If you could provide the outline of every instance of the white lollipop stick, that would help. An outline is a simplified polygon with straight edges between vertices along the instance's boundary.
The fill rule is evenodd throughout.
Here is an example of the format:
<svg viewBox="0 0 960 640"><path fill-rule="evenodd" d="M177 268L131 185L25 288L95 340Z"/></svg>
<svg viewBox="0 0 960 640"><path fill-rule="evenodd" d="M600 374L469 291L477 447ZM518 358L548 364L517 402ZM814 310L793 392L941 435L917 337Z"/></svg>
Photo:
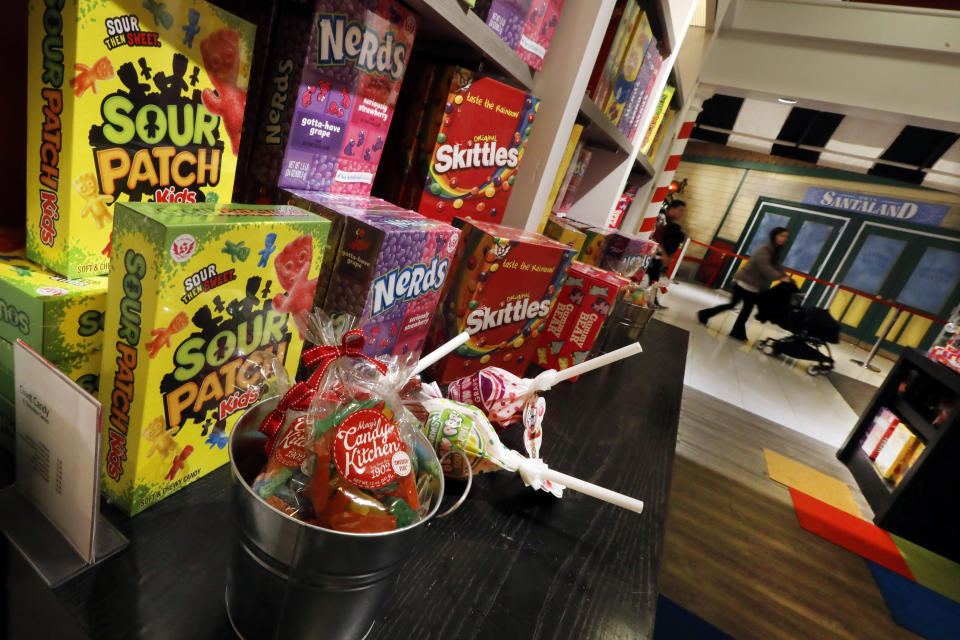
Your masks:
<svg viewBox="0 0 960 640"><path fill-rule="evenodd" d="M611 352L601 355L560 371L553 369L545 371L536 377L536 388L544 390L551 388L559 382L588 372L641 352L643 348L636 342Z"/></svg>
<svg viewBox="0 0 960 640"><path fill-rule="evenodd" d="M463 332L420 359L413 371L411 375L416 375L423 371L453 351L468 340L470 336L467 332Z"/></svg>
<svg viewBox="0 0 960 640"><path fill-rule="evenodd" d="M518 471L524 479L525 483L531 484L530 479L548 480L557 484L615 505L641 514L645 505L642 501L560 472L550 469L540 461L528 459L521 460Z"/></svg>

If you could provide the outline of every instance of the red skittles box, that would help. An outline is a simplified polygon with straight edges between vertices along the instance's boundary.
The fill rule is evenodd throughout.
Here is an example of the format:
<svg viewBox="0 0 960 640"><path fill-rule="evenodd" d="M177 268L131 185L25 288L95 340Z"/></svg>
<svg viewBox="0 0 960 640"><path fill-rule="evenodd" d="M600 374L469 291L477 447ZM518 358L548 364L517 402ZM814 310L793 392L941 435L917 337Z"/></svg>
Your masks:
<svg viewBox="0 0 960 640"><path fill-rule="evenodd" d="M425 185L417 211L448 223L456 216L468 216L498 224L502 219L539 105L537 97L483 76L460 71L450 89L443 107L444 113L428 167Z"/></svg>
<svg viewBox="0 0 960 640"><path fill-rule="evenodd" d="M537 363L546 368L564 369L586 359L620 291L629 284L630 280L609 271L579 262L574 262L548 321L537 349Z"/></svg>
<svg viewBox="0 0 960 640"><path fill-rule="evenodd" d="M434 379L443 384L473 373L486 366L497 366L522 376L535 352L536 345L575 253L573 249L540 235L487 223L458 219L454 222L463 229L455 267L441 313L437 313L431 333L432 344L439 345L466 330L471 339L438 364L433 370Z"/></svg>
<svg viewBox="0 0 960 640"><path fill-rule="evenodd" d="M283 35L272 43L266 66L273 82L265 87L254 136L255 147L248 168L250 181L242 195L248 199L270 202L276 195L276 187L364 195L370 193L417 30L417 18L407 7L392 0L289 0L281 5L276 32Z"/></svg>
<svg viewBox="0 0 960 640"><path fill-rule="evenodd" d="M627 234L615 232L610 238L605 251L601 266L606 269L637 281L642 279L659 246L656 242L640 238Z"/></svg>

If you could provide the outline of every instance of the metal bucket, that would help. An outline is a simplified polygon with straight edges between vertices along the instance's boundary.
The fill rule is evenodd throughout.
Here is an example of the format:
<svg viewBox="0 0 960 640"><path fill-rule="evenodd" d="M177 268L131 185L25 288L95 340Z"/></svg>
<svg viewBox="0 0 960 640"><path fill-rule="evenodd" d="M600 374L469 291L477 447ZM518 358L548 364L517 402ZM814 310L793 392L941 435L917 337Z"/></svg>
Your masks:
<svg viewBox="0 0 960 640"><path fill-rule="evenodd" d="M330 639L360 639L368 633L393 586L397 572L428 520L437 513L443 491L443 475L439 474L440 492L429 514L416 524L387 533L371 534L342 533L313 526L281 513L264 503L251 488L254 479L264 466L266 437L257 429L279 400L273 397L249 409L236 423L228 444L232 477L231 495L234 537L226 590L227 614L236 633L246 640L317 638ZM417 443L417 455L429 454L436 458L426 438Z"/></svg>
<svg viewBox="0 0 960 640"><path fill-rule="evenodd" d="M622 300L615 306L614 311L604 324L604 326L593 350L593 354L606 353L635 342L639 339L652 316L656 310Z"/></svg>

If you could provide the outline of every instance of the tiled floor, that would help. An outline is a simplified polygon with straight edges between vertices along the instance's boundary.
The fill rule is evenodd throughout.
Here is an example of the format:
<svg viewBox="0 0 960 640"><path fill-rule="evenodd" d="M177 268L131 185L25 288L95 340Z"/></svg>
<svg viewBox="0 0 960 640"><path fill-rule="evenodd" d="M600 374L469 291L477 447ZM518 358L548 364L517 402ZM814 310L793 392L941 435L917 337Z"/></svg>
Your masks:
<svg viewBox="0 0 960 640"><path fill-rule="evenodd" d="M767 356L752 347L756 341L766 337L787 335L781 328L753 321L747 326L750 343L746 345L727 337L735 319L736 311L724 313L712 318L707 328L696 321L696 310L726 302L726 294L688 283L676 283L660 301L670 308L656 312L655 318L690 330L685 384L833 446L839 447L855 424L857 417L830 382L822 376L809 376L806 372L809 361L796 361ZM865 358L866 352L852 344L831 345L837 372L877 386L881 383L893 362L876 357L873 363L882 369L881 373L873 373L850 363L850 358Z"/></svg>

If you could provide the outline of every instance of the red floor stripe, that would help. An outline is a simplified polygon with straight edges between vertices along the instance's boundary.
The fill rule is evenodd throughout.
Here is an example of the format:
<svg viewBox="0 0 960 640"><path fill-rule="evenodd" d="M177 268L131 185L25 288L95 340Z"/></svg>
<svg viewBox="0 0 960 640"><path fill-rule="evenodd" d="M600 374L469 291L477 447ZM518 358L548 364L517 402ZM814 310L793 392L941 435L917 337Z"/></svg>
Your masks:
<svg viewBox="0 0 960 640"><path fill-rule="evenodd" d="M790 492L801 527L911 580L915 578L895 544L887 533L878 527L797 490L790 488Z"/></svg>

